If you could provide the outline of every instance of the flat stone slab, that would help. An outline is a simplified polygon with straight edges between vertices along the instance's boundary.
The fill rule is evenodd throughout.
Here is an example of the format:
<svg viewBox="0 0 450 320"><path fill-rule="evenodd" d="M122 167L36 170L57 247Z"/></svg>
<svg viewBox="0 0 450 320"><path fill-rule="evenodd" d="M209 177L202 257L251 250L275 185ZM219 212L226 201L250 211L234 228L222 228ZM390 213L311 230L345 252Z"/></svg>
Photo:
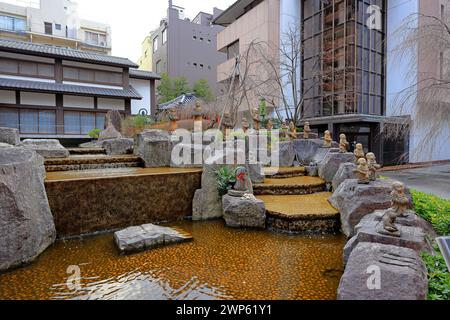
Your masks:
<svg viewBox="0 0 450 320"><path fill-rule="evenodd" d="M402 226L397 224L397 226L401 232L401 237L378 234L377 227L382 223L377 221L370 221L372 222L361 223L356 227L357 235L349 241L344 249L344 262L349 255L359 243L376 243L412 249L413 250L419 253L424 252L433 253L433 249L430 245L426 237L425 233L421 228Z"/></svg>
<svg viewBox="0 0 450 320"><path fill-rule="evenodd" d="M354 250L351 255L338 289L338 300L426 300L428 293L428 281L426 268L422 260L417 252L411 249L388 245L373 243L360 243Z"/></svg>
<svg viewBox="0 0 450 320"><path fill-rule="evenodd" d="M172 228L158 226L151 224L146 224L146 225L131 227L115 233L114 236L115 242L120 252L124 254L129 254L136 253L168 245L190 241L194 238L191 235L183 231Z"/></svg>

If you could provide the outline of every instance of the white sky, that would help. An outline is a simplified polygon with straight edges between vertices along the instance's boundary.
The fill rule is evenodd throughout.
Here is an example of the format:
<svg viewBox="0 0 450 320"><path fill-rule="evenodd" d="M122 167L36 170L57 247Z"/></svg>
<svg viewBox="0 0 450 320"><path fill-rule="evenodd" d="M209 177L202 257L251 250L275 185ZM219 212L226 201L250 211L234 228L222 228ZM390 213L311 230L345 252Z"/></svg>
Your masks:
<svg viewBox="0 0 450 320"><path fill-rule="evenodd" d="M134 61L139 59L141 51L141 44L143 40L150 31L158 27L161 19L165 18L168 5L168 0L76 0L79 6L79 13L81 18L98 20L110 24L112 28L112 39L113 55L127 57ZM212 13L213 6L223 10L229 7L236 0L174 0L172 4L180 6L185 8L186 17L193 19L198 12L201 11Z"/></svg>

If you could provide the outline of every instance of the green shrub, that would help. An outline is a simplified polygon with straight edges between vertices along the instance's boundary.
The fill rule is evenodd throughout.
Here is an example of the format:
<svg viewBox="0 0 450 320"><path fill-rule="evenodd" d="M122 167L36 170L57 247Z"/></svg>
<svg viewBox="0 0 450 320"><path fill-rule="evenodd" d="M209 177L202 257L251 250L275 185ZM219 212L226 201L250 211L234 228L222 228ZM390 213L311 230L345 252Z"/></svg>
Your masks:
<svg viewBox="0 0 450 320"><path fill-rule="evenodd" d="M432 256L426 253L423 254L422 257L428 269L429 289L428 300L450 300L450 274L447 267L444 259L438 248L436 248L437 253L436 256Z"/></svg>
<svg viewBox="0 0 450 320"><path fill-rule="evenodd" d="M88 136L94 139L98 139L100 134L103 131L100 129L95 129L91 130L88 134Z"/></svg>
<svg viewBox="0 0 450 320"><path fill-rule="evenodd" d="M411 190L413 200L417 214L423 218L431 223L438 234L442 236L450 235L450 201L442 199L433 195L426 194L415 190Z"/></svg>
<svg viewBox="0 0 450 320"><path fill-rule="evenodd" d="M229 190L231 190L236 182L236 172L235 170L231 170L227 167L221 167L216 173L217 177L218 189L219 194L221 197L227 194Z"/></svg>
<svg viewBox="0 0 450 320"><path fill-rule="evenodd" d="M133 125L136 127L142 127L146 125L150 125L153 124L153 120L150 118L146 116L140 115L135 115L133 119Z"/></svg>

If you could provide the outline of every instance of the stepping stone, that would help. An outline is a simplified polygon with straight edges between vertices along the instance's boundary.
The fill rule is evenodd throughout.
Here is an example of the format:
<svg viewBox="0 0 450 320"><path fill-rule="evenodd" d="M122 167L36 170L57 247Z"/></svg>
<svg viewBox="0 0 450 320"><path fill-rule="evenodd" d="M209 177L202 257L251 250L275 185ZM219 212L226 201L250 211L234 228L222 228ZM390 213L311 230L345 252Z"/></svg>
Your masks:
<svg viewBox="0 0 450 320"><path fill-rule="evenodd" d="M146 225L131 227L115 233L114 236L115 242L120 252L126 254L136 253L168 245L190 241L194 238L191 235L179 229L158 226L151 224Z"/></svg>
<svg viewBox="0 0 450 320"><path fill-rule="evenodd" d="M339 231L340 223L340 216L338 211L331 206L327 200L331 194L323 192L310 195L267 196L258 196L258 199L263 200L266 206L267 214L267 223L270 229L278 231L293 234L314 233L334 233Z"/></svg>

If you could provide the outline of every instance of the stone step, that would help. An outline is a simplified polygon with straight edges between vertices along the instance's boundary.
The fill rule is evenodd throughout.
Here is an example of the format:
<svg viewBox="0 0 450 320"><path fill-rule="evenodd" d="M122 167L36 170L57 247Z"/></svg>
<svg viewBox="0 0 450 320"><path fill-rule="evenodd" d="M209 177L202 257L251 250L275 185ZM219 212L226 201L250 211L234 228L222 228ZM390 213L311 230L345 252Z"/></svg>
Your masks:
<svg viewBox="0 0 450 320"><path fill-rule="evenodd" d="M279 168L275 167L269 167L264 169L265 176L272 179L277 179L290 178L304 176L306 175L306 168L304 167L283 167Z"/></svg>
<svg viewBox="0 0 450 320"><path fill-rule="evenodd" d="M53 172L65 171L84 170L109 169L116 168L127 168L144 167L143 160L139 157L131 155L119 156L93 155L83 155L75 156L75 155L67 158L55 159L47 159L45 162L46 172Z"/></svg>
<svg viewBox="0 0 450 320"><path fill-rule="evenodd" d="M102 154L102 155L106 154L106 150L103 148L68 148L67 150L69 151L70 155L95 155Z"/></svg>
<svg viewBox="0 0 450 320"><path fill-rule="evenodd" d="M338 211L329 204L328 199L332 193L324 192L309 195L265 196L257 196L258 199L264 201L267 212L267 224L270 229L281 232L294 234L311 233L335 233L339 232L340 226L340 215Z"/></svg>
<svg viewBox="0 0 450 320"><path fill-rule="evenodd" d="M262 184L255 184L253 187L255 195L305 195L326 191L326 185L325 181L319 178L315 177L309 177L301 176L299 177L288 178L272 179L265 179L265 182Z"/></svg>

